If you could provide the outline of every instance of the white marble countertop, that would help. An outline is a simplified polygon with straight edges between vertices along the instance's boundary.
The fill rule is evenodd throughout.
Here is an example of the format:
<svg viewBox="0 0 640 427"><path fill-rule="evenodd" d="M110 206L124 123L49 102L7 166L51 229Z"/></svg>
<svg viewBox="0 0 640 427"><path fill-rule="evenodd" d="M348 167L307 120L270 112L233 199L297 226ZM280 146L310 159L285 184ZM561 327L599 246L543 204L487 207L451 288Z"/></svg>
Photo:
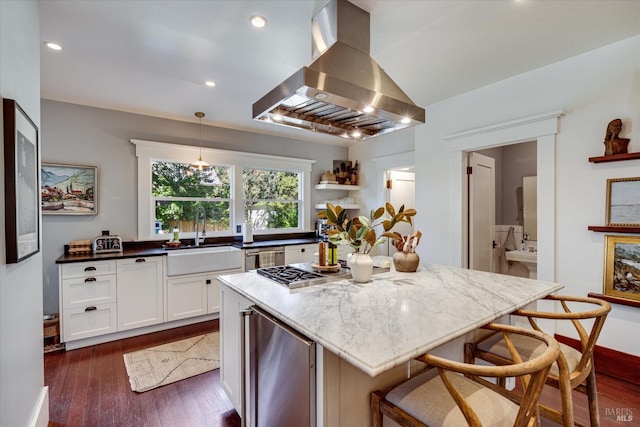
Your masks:
<svg viewBox="0 0 640 427"><path fill-rule="evenodd" d="M254 272L220 276L220 280L265 310L350 363L373 377L430 350L562 288L560 284L439 265L430 264L421 266L417 273L388 272L372 276L372 280L366 284L358 284L349 279L291 290Z"/></svg>

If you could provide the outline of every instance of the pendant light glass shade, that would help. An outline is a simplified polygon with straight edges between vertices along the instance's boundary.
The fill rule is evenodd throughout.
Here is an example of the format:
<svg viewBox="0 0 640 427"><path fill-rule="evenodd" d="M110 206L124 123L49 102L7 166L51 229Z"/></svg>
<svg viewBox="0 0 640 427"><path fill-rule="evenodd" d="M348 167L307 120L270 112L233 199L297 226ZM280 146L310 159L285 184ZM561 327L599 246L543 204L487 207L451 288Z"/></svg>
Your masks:
<svg viewBox="0 0 640 427"><path fill-rule="evenodd" d="M191 168L196 170L201 171L208 169L211 167L209 163L205 162L202 158L202 137L201 139L202 131L202 119L206 114L202 112L196 112L195 115L199 120L199 158L190 165Z"/></svg>

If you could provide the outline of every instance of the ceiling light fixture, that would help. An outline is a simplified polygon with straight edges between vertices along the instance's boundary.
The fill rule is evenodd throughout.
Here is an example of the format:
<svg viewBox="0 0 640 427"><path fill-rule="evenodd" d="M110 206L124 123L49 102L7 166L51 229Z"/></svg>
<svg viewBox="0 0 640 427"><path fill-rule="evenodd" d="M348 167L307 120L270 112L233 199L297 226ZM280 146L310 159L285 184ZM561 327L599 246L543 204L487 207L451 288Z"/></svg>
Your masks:
<svg viewBox="0 0 640 427"><path fill-rule="evenodd" d="M210 168L210 164L202 160L202 119L206 114L202 112L196 112L195 115L199 120L199 157L197 161L191 163L190 167L193 169L197 169L198 171L202 171Z"/></svg>
<svg viewBox="0 0 640 427"><path fill-rule="evenodd" d="M59 44L55 42L45 42L44 44L49 48L52 50L59 51L63 50L62 49L62 46Z"/></svg>
<svg viewBox="0 0 640 427"><path fill-rule="evenodd" d="M266 26L267 22L266 18L263 17L259 15L255 15L250 18L250 21L252 25L256 28L262 28Z"/></svg>
<svg viewBox="0 0 640 427"><path fill-rule="evenodd" d="M205 85L209 87L215 87L216 85L217 84L213 81L210 80L205 82Z"/></svg>
<svg viewBox="0 0 640 427"><path fill-rule="evenodd" d="M409 117L405 117L401 119L401 123L405 124L409 124L411 121L411 119Z"/></svg>
<svg viewBox="0 0 640 427"><path fill-rule="evenodd" d="M364 107L363 110L364 113L370 113L374 111L374 108L372 106L368 105Z"/></svg>

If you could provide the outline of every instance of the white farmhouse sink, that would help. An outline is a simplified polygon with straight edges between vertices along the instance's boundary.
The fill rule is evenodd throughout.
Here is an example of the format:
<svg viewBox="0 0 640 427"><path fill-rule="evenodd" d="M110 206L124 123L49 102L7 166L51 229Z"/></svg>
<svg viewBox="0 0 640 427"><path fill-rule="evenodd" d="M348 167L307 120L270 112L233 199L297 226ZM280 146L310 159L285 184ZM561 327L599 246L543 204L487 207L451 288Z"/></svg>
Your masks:
<svg viewBox="0 0 640 427"><path fill-rule="evenodd" d="M170 276L226 270L241 268L242 264L242 253L241 249L230 246L219 246L215 247L204 247L173 250L167 253L167 275Z"/></svg>
<svg viewBox="0 0 640 427"><path fill-rule="evenodd" d="M515 250L513 251L507 251L505 254L507 260L519 262L523 264L528 268L529 272L529 278L537 278L537 252L532 252L520 250Z"/></svg>

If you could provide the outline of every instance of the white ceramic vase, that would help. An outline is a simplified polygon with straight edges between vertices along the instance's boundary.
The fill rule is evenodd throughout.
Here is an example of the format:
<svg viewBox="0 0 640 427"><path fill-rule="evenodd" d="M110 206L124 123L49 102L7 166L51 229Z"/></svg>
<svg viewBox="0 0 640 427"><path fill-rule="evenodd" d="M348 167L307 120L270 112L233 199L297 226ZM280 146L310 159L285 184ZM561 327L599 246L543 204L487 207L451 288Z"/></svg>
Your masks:
<svg viewBox="0 0 640 427"><path fill-rule="evenodd" d="M369 281L373 271L373 260L369 254L359 253L352 253L350 257L350 268L353 280L358 283L365 283Z"/></svg>

